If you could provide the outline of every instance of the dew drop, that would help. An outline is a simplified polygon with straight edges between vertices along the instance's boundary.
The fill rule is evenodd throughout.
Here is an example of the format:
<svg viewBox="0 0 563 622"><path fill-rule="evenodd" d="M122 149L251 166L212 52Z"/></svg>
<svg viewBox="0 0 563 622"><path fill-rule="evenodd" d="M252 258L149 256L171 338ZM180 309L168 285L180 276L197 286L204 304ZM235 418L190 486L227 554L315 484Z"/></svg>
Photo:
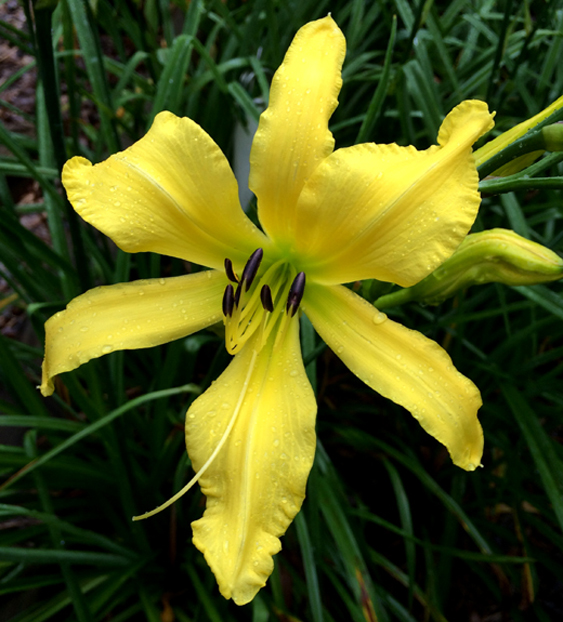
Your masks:
<svg viewBox="0 0 563 622"><path fill-rule="evenodd" d="M158 282L162 285L165 285L166 284L166 280L164 278L162 278L158 280L160 281Z"/></svg>
<svg viewBox="0 0 563 622"><path fill-rule="evenodd" d="M274 447L278 447L280 443L279 439L275 439L273 445L274 443Z"/></svg>
<svg viewBox="0 0 563 622"><path fill-rule="evenodd" d="M82 326L80 329L81 332L87 332L89 329L90 328L86 326Z"/></svg>
<svg viewBox="0 0 563 622"><path fill-rule="evenodd" d="M105 354L109 353L113 351L113 346L111 345L104 345L102 348L102 353Z"/></svg>
<svg viewBox="0 0 563 622"><path fill-rule="evenodd" d="M386 314L383 313L379 311L377 311L374 315L372 319L373 323L377 325L379 325L383 323L387 318Z"/></svg>

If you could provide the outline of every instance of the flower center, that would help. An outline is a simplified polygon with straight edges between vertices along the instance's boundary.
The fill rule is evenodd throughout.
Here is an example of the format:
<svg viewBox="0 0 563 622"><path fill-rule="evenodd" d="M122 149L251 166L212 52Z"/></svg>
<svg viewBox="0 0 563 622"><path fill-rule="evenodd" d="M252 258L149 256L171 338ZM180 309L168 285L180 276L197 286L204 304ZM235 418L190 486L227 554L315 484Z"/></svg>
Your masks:
<svg viewBox="0 0 563 622"><path fill-rule="evenodd" d="M261 349L272 332L276 330L276 340L274 347L283 339L290 321L296 314L305 289L305 273L296 271L292 265L283 260L279 260L262 272L260 271L263 255L263 249L257 249L248 260L239 279L235 273L230 259L225 259L225 272L230 281L237 285L230 284L226 287L223 299L223 309L225 329L225 343L227 351L231 354L236 354L255 333L259 331L257 350Z"/></svg>

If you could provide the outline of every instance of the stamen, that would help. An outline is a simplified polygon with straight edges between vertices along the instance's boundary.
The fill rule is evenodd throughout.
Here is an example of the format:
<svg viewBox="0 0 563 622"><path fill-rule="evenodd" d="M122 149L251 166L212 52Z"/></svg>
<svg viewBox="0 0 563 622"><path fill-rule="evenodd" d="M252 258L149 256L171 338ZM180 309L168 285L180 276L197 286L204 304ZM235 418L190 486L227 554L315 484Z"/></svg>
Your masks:
<svg viewBox="0 0 563 622"><path fill-rule="evenodd" d="M241 280L238 285L234 295L234 304L236 308L238 308L241 296L243 284L244 282L245 281Z"/></svg>
<svg viewBox="0 0 563 622"><path fill-rule="evenodd" d="M273 312L274 308L271 289L266 283L261 289L260 296L263 308L270 313Z"/></svg>
<svg viewBox="0 0 563 622"><path fill-rule="evenodd" d="M245 291L249 290L254 279L257 273L261 262L263 257L263 251L260 247L251 255L244 268L241 279L241 283L246 283Z"/></svg>
<svg viewBox="0 0 563 622"><path fill-rule="evenodd" d="M222 307L223 313L225 317L231 317L233 313L235 301L234 298L234 289L232 285L228 284L225 290L222 303Z"/></svg>
<svg viewBox="0 0 563 622"><path fill-rule="evenodd" d="M286 309L292 318L297 311L304 294L306 276L304 272L299 272L293 281L289 291Z"/></svg>
<svg viewBox="0 0 563 622"><path fill-rule="evenodd" d="M230 281L234 283L238 283L238 279L234 271L232 262L229 258L225 258L224 262L225 270L226 275Z"/></svg>

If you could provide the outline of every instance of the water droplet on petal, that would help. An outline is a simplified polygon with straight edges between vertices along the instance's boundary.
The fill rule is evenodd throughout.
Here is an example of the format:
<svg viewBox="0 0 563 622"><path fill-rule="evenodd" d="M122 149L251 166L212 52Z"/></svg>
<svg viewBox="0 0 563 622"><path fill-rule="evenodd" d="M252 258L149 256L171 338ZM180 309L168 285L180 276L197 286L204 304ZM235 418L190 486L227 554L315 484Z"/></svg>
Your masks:
<svg viewBox="0 0 563 622"><path fill-rule="evenodd" d="M386 321L387 320L387 316L383 313L377 310L372 319L372 320L374 324L379 325Z"/></svg>

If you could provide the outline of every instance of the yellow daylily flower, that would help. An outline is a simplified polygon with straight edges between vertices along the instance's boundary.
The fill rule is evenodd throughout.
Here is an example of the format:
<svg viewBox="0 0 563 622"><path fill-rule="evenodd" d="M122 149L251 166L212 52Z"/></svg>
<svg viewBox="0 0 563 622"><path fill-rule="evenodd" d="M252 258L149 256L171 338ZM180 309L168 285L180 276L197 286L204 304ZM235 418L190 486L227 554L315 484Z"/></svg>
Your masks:
<svg viewBox="0 0 563 622"><path fill-rule="evenodd" d="M224 319L227 350L235 356L218 380L190 406L186 418L186 448L208 504L202 519L193 522L194 544L204 553L224 597L243 605L251 600L273 571L273 556L281 549L280 539L301 507L314 456L316 401L303 366L299 341L299 314L304 311L327 344L365 384L409 410L425 429L447 447L455 464L469 471L480 465L484 440L476 412L482 403L478 389L455 369L448 354L433 341L394 322L342 284L368 278L391 281L407 287L420 281L450 257L469 231L481 203L471 144L494 125L485 103L467 100L454 109L443 122L436 145L424 151L394 145L363 144L336 150L328 122L337 105L345 47L344 36L330 16L301 27L273 79L269 108L262 114L251 152L250 186L257 198L262 231L252 224L238 204L237 185L227 161L213 140L194 122L163 111L145 137L126 150L94 166L80 156L65 165L62 180L75 211L128 252L153 251L201 264L212 269L175 278L150 280L97 288L79 297L48 321L41 390L45 396L53 393L53 377L112 350L149 347L185 336Z"/></svg>

